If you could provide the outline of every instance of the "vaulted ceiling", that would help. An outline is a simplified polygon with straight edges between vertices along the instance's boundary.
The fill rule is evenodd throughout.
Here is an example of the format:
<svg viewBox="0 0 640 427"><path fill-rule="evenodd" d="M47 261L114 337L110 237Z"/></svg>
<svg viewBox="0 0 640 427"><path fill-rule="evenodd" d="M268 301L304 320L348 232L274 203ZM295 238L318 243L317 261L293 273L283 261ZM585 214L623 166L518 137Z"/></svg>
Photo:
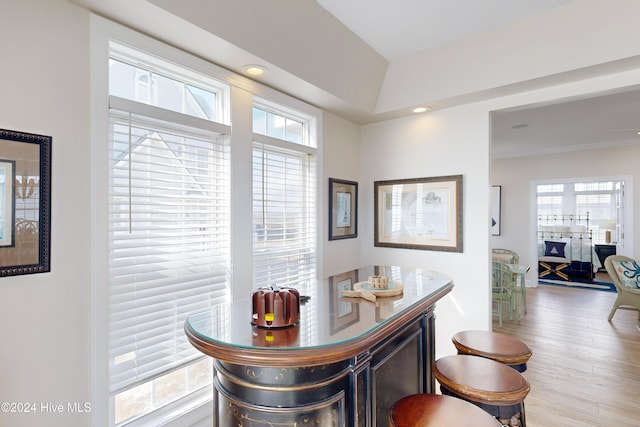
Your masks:
<svg viewBox="0 0 640 427"><path fill-rule="evenodd" d="M262 64L270 70L260 82L361 124L408 115L413 107L425 105L437 109L625 70L640 68L640 30L635 17L640 14L640 2L633 0L399 0L203 0L70 0L75 3L205 58L238 73L248 64ZM504 139L514 130L521 130L519 137L536 129L534 125L512 129L525 118L505 112L497 117L496 131L504 128ZM602 124L602 129L640 126L629 121ZM601 99L613 103L615 97ZM497 144L501 136L493 132Z"/></svg>
<svg viewBox="0 0 640 427"><path fill-rule="evenodd" d="M502 26L508 25L536 14L570 2L572 0L458 0L454 1L432 0L400 0L396 1L380 0L317 0L318 4L324 8L366 43L389 61L405 58L451 42Z"/></svg>

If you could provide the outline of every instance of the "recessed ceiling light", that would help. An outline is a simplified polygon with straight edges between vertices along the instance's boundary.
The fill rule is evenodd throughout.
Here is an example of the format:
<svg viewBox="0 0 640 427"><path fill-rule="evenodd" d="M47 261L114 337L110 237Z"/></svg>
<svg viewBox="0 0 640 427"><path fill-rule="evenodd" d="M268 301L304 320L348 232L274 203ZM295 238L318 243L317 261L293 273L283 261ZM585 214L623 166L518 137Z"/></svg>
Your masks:
<svg viewBox="0 0 640 427"><path fill-rule="evenodd" d="M432 107L424 106L422 107L417 107L412 110L415 113L421 113L429 111L431 108Z"/></svg>
<svg viewBox="0 0 640 427"><path fill-rule="evenodd" d="M243 72L254 77L261 76L267 73L268 69L265 67L260 65L250 64L252 65L247 65L243 67Z"/></svg>

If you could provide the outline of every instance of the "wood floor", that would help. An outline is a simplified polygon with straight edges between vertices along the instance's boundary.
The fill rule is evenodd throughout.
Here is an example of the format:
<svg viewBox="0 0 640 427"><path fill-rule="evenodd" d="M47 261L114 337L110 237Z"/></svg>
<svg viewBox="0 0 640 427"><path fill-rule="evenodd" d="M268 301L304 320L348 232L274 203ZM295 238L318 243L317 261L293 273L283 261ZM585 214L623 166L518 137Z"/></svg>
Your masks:
<svg viewBox="0 0 640 427"><path fill-rule="evenodd" d="M520 321L504 319L502 329L498 325L498 319L494 315L493 330L515 336L527 344L532 350L533 354L528 364L528 369L524 374L531 384L531 391L525 400L527 427L544 427L559 426L640 427L640 332L637 312L618 309L611 323L606 320L617 294L607 292L540 285L536 288L527 288L527 304L528 312Z"/></svg>

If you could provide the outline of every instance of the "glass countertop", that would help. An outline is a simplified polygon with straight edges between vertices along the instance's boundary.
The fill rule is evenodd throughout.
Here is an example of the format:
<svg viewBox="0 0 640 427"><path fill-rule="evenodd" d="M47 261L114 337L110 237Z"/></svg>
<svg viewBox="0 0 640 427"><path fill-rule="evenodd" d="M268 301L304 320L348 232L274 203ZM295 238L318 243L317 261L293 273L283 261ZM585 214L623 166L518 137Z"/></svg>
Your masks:
<svg viewBox="0 0 640 427"><path fill-rule="evenodd" d="M411 308L429 303L433 304L452 287L452 279L444 274L424 269L393 266L370 266L332 276L295 287L301 295L310 296L309 301L300 304L300 319L297 325L279 328L265 328L252 325L252 301L250 297L232 302L216 305L208 309L191 314L185 322L186 332L208 343L232 348L257 350L262 348L274 350L290 350L319 348L343 343L363 337ZM341 296L342 290L353 290L356 283L366 282L371 275L384 275L394 284L401 284L404 290L401 295L376 298L375 302L359 298Z"/></svg>

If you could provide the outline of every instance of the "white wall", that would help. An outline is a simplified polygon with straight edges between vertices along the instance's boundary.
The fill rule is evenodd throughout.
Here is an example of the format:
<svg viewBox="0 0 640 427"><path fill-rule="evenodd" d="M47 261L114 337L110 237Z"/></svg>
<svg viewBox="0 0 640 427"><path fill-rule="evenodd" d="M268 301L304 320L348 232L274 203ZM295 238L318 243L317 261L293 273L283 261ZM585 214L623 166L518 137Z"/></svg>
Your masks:
<svg viewBox="0 0 640 427"><path fill-rule="evenodd" d="M362 262L423 266L451 275L456 285L452 294L441 302L436 309L437 355L454 353L451 336L461 329L491 329L489 283L490 247L510 245L519 249L521 244L517 235L510 241L490 238L489 191L491 184L503 184L504 199L511 199L514 185L526 175L525 163L530 169L533 163L525 159L507 173L490 177L493 172L489 161L490 143L490 115L492 111L526 105L533 105L588 94L592 94L635 85L640 79L640 68L628 71L578 81L445 110L438 110L422 115L363 126L361 147L362 153L361 176L363 196L362 212ZM373 247L373 182L377 180L446 175L464 173L464 250L463 254ZM615 175L632 175L637 162L629 162L628 153L621 152L619 158L614 158L601 165ZM504 236L511 236L511 221L521 221L513 214L514 205L507 205L503 213ZM581 164L587 172L596 168L592 158L586 158ZM625 168L618 167L617 162L627 160ZM513 204L524 207L526 202L519 200ZM559 161L556 169L561 170L566 166ZM573 177L577 170L567 174Z"/></svg>
<svg viewBox="0 0 640 427"><path fill-rule="evenodd" d="M34 402L36 414L8 414L0 411L0 426L85 427L91 423L88 414L74 414L67 411L67 403L91 403L92 361L90 330L91 281L90 186L90 85L89 12L64 0L23 0L16 2L2 1L2 14L9 17L0 28L4 59L0 68L1 95L0 100L0 128L43 134L52 136L52 256L50 273L0 278L0 402ZM324 221L319 239L328 259L326 274L357 266L359 261L359 239L327 242L326 205L328 176L359 181L359 126L328 113L321 130L326 142L321 156L332 160L322 163L320 183L323 190L319 212ZM64 412L52 414L42 411L41 404L63 404ZM108 409L92 401L94 410L105 414ZM247 192L246 180L240 180L241 192Z"/></svg>
<svg viewBox="0 0 640 427"><path fill-rule="evenodd" d="M487 250L489 243L489 177L488 142L489 138L488 113L483 107L467 106L364 126L362 130L362 146L361 177L363 197L362 212L362 264L416 266L450 275L455 283L452 293L441 301L436 308L436 351L438 355L454 353L451 336L460 329L490 329L489 255ZM462 253L457 253L374 247L373 242L374 195L373 182L380 180L442 176L463 174L463 231L464 245Z"/></svg>
<svg viewBox="0 0 640 427"><path fill-rule="evenodd" d="M361 154L360 143L360 127L331 113L325 113L323 119L324 123L323 140L323 168L321 184L322 192L322 203L319 214L323 217L322 228L319 236L323 249L323 267L322 272L324 277L354 269L360 267L360 243L363 235L362 220L364 214L362 207L364 199L362 185L360 181L360 158ZM334 178L359 182L358 189L358 238L328 241L328 215L327 204L329 199L328 188L328 178Z"/></svg>
<svg viewBox="0 0 640 427"><path fill-rule="evenodd" d="M640 146L629 146L602 150L590 150L550 155L494 160L492 168L492 185L502 185L502 228L500 236L493 236L491 240L492 247L511 248L520 254L521 258L534 265L537 258L535 231L531 229L532 217L535 213L535 206L532 206L531 181L604 177L638 176L638 161L640 161ZM626 254L637 259L640 240L639 233L635 232L626 236L631 239L629 247L633 251ZM635 203L634 212L638 212L637 204L640 189L639 185L633 185L630 193L627 193L627 200ZM631 222L632 230L640 230L640 216L636 215L632 218L626 218ZM536 282L537 269L533 268L527 275L528 282Z"/></svg>
<svg viewBox="0 0 640 427"><path fill-rule="evenodd" d="M90 401L92 354L90 348L90 211L89 90L89 14L65 0L2 1L3 24L0 28L0 40L4 40L1 68L0 127L53 136L52 189L52 271L48 273L0 279L0 401L64 404ZM320 235L325 254L325 273L363 263L417 265L450 274L456 283L453 293L439 304L437 310L438 354L453 352L450 336L461 328L489 328L489 175L489 111L633 84L640 80L640 70L447 110L359 127L332 115L325 115L323 163L323 203L320 207L326 231L326 184L329 177L352 179L360 183L358 239L326 243L326 233ZM373 184L375 180L459 174L464 174L464 253L388 249L373 247ZM42 413L38 405L38 413L13 415L0 413L0 425L21 426L83 427L89 425L88 415L67 413L53 414Z"/></svg>
<svg viewBox="0 0 640 427"><path fill-rule="evenodd" d="M0 278L0 402L35 402L36 413L9 414L0 411L0 426L88 426L88 415L68 413L67 402L90 402L89 293L90 288L89 249L90 192L89 187L89 50L88 13L64 0L37 1L33 0L3 1L1 5L3 20L0 30L2 53L0 76L2 91L0 98L0 128L48 135L52 136L52 190L51 273ZM49 403L64 405L64 413L46 414L39 405Z"/></svg>

